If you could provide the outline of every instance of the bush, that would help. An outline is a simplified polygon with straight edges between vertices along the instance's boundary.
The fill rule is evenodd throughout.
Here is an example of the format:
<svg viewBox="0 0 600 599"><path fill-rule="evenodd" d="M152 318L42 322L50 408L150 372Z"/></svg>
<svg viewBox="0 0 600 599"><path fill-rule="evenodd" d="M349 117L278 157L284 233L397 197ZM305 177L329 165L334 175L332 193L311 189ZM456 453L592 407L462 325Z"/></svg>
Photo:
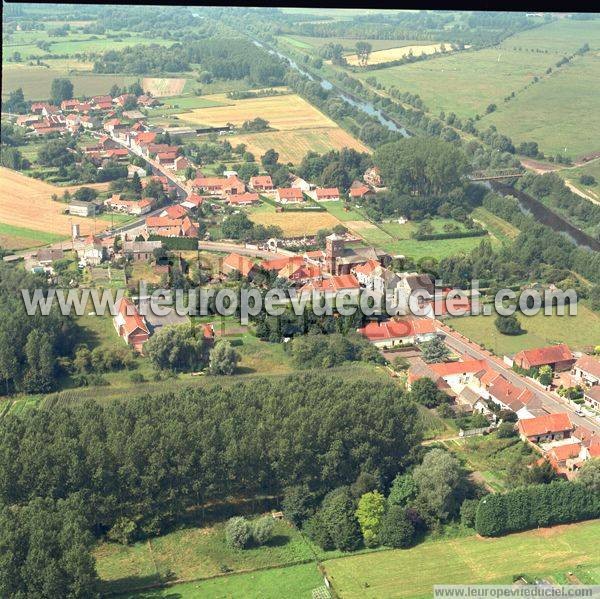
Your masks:
<svg viewBox="0 0 600 599"><path fill-rule="evenodd" d="M460 510L461 524L466 527L471 528L475 528L475 523L477 508L479 504L479 500L475 499L465 499L462 504Z"/></svg>
<svg viewBox="0 0 600 599"><path fill-rule="evenodd" d="M507 422L503 422L498 426L497 433L497 438L510 438L516 436L517 434L514 423Z"/></svg>
<svg viewBox="0 0 600 599"><path fill-rule="evenodd" d="M398 548L407 548L414 542L415 532L415 528L413 523L407 514L405 508L398 505L391 505L383 518L381 529L379 536L381 544L389 547Z"/></svg>
<svg viewBox="0 0 600 599"><path fill-rule="evenodd" d="M257 545L265 545L272 539L274 530L274 521L272 517L268 515L266 515L253 522L252 527L252 538Z"/></svg>
<svg viewBox="0 0 600 599"><path fill-rule="evenodd" d="M335 546L321 512L317 512L307 520L305 525L304 530L311 540L317 544L322 550L333 550Z"/></svg>
<svg viewBox="0 0 600 599"><path fill-rule="evenodd" d="M145 382L145 378L142 373L136 372L132 372L129 377L131 382L136 384Z"/></svg>
<svg viewBox="0 0 600 599"><path fill-rule="evenodd" d="M518 319L514 315L506 316L499 316L495 319L494 323L496 327L499 332L505 335L519 335L525 332L522 328Z"/></svg>
<svg viewBox="0 0 600 599"><path fill-rule="evenodd" d="M233 548L240 549L246 548L252 539L253 535L253 531L249 522L243 517L233 517L226 523L225 530L226 540L228 545Z"/></svg>

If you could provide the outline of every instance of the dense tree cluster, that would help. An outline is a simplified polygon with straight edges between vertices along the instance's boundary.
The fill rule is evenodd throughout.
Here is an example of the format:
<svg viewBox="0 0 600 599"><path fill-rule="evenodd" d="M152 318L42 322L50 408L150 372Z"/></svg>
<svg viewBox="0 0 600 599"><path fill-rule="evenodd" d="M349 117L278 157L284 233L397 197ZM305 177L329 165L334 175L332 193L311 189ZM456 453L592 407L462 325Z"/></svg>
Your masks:
<svg viewBox="0 0 600 599"><path fill-rule="evenodd" d="M371 157L365 153L361 153L349 148L345 148L339 151L334 150L322 155L312 152L306 154L298 168L298 175L308 181L314 182L324 187L337 187L346 191L354 180L361 180L364 173L372 164Z"/></svg>
<svg viewBox="0 0 600 599"><path fill-rule="evenodd" d="M42 598L61 597L70 597L74 599L85 599L97 597L98 583L94 559L89 552L93 542L79 497L74 496L68 500L54 500L50 497L34 499L26 505L13 507L0 504L0 592L0 596L15 598L38 597Z"/></svg>
<svg viewBox="0 0 600 599"><path fill-rule="evenodd" d="M561 481L545 485L533 485L513 490L503 494L488 495L481 500L477 509L476 528L478 533L485 536L497 536L511 532L593 518L600 517L600 494L593 492L582 483Z"/></svg>
<svg viewBox="0 0 600 599"><path fill-rule="evenodd" d="M95 532L104 532L126 519L141 534L158 534L166 525L180 518L189 507L212 501L225 501L228 497L280 492L286 486L305 483L320 494L355 480L361 471L377 471L382 480L390 480L410 462L421 437L419 416L413 403L402 398L395 384L378 385L329 374L305 374L276 380L258 379L228 387L217 385L165 395L122 400L103 406L93 402L29 412L23 417L9 415L0 420L0 504L24 504L37 498L68 498L78 493L84 501L90 523Z"/></svg>
<svg viewBox="0 0 600 599"><path fill-rule="evenodd" d="M47 290L47 284L44 277L28 273L23 269L16 269L0 262L0 320L2 324L0 331L0 392L25 391L32 393L53 391L60 373L57 364L57 357L67 355L71 352L77 337L77 329L71 319L61 315L55 303L48 316L37 313L28 317L21 293L21 289L26 290L32 295L37 288L44 294Z"/></svg>
<svg viewBox="0 0 600 599"><path fill-rule="evenodd" d="M125 73L136 74L159 73L176 73L189 71L192 64L198 64L203 71L209 73L213 78L226 80L247 79L252 85L263 86L281 85L286 71L278 59L258 48L248 40L240 39L221 39L206 39L185 43L175 43L170 46L152 45L139 45L127 47L122 50L110 50L104 53L102 57L94 63L94 71L98 73Z"/></svg>
<svg viewBox="0 0 600 599"><path fill-rule="evenodd" d="M380 168L383 180L397 193L423 196L444 194L449 192L460 185L467 172L468 166L466 158L463 152L450 143L439 140L416 137L380 146L376 151L373 158L375 164Z"/></svg>

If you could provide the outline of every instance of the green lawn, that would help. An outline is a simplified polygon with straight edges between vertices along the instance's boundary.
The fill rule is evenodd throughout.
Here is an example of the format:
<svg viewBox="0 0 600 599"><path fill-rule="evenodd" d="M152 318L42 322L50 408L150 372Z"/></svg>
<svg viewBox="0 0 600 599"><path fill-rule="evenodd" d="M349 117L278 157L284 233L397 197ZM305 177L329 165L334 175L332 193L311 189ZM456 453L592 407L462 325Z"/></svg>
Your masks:
<svg viewBox="0 0 600 599"><path fill-rule="evenodd" d="M561 342L567 343L572 349L583 349L590 346L597 345L600 338L600 314L591 310L584 304L578 302L578 314L574 316L559 316L555 315L546 316L541 312L530 318L519 313L518 317L522 326L527 332L521 335L513 336L500 334L494 324L495 316L468 316L449 319L447 323L462 334L492 350L498 355L512 354L522 349L534 348Z"/></svg>
<svg viewBox="0 0 600 599"><path fill-rule="evenodd" d="M312 590L323 585L323 579L314 563L292 566L249 573L226 576L204 581L179 584L168 588L152 591L141 592L131 595L125 595L123 599L243 599L281 599L285 597L293 597L299 599L312 599Z"/></svg>
<svg viewBox="0 0 600 599"><path fill-rule="evenodd" d="M195 95L193 96L177 96L160 98L160 102L164 104L153 111L153 114L164 115L169 115L180 114L183 112L194 109L222 106L227 104Z"/></svg>
<svg viewBox="0 0 600 599"><path fill-rule="evenodd" d="M277 567L314 561L315 557L312 547L293 526L284 521L276 521L274 538L268 545L240 550L230 548L225 540L224 523L219 523L211 527L184 529L129 546L112 543L100 543L94 552L98 571L105 591L125 590L153 582L164 582L173 578L180 580L195 580L216 576L225 572L239 572L262 568Z"/></svg>
<svg viewBox="0 0 600 599"><path fill-rule="evenodd" d="M430 598L433 584L511 584L514 575L545 576L574 569L587 571L589 578L597 580L600 560L596 545L600 532L600 520L587 522L520 533L493 539L485 539L474 536L424 543L411 549L375 552L327 561L323 564L335 591L341 599L359 599Z"/></svg>
<svg viewBox="0 0 600 599"><path fill-rule="evenodd" d="M344 202L340 201L335 202L323 202L324 206L329 213L333 215L341 221L363 220L364 216L356 209L349 209L347 212L344 207Z"/></svg>

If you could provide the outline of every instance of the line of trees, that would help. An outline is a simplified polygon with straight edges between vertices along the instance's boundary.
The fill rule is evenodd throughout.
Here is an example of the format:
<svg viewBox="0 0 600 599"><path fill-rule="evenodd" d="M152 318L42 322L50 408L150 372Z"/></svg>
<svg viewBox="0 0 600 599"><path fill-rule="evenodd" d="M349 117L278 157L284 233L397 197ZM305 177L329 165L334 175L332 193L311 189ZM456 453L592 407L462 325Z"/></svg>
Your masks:
<svg viewBox="0 0 600 599"><path fill-rule="evenodd" d="M484 536L497 536L512 532L538 527L600 517L600 493L594 491L587 485L576 482L557 481L546 485L534 485L516 489L504 494L491 494L482 499L477 508L475 525L477 532Z"/></svg>

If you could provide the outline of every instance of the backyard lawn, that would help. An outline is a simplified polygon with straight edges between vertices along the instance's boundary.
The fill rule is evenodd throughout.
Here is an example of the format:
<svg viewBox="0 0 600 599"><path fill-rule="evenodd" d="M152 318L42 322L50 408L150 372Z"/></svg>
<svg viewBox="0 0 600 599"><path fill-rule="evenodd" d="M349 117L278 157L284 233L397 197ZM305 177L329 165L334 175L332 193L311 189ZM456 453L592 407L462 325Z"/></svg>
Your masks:
<svg viewBox="0 0 600 599"><path fill-rule="evenodd" d="M541 576L560 579L569 570L599 584L600 558L597 551L597 541L600 534L600 520L587 522L542 529L509 535L499 538L481 538L474 536L425 543L407 550L381 551L326 561L324 567L335 591L341 599L356 599L431 598L433 584L511 584L515 575Z"/></svg>

